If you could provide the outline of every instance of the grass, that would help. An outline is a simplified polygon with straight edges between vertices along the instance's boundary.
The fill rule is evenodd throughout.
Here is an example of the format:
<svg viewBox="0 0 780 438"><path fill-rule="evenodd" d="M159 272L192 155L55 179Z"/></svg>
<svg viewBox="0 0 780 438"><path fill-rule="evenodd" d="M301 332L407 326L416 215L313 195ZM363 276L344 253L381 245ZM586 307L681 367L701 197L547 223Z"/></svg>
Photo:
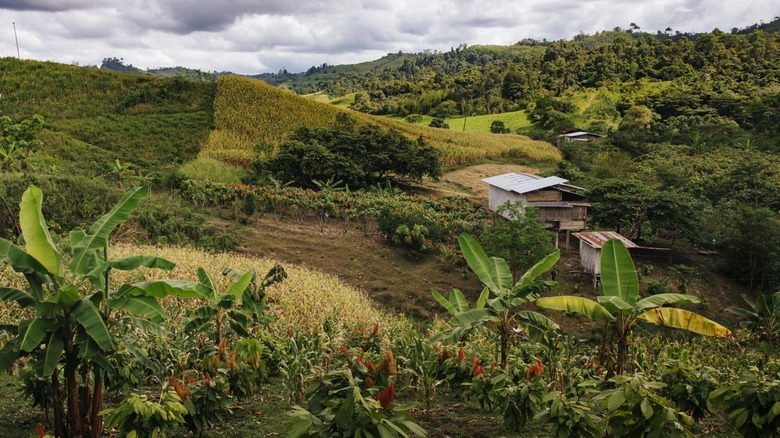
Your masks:
<svg viewBox="0 0 780 438"><path fill-rule="evenodd" d="M465 129L466 132L475 132L490 133L491 124L496 120L504 122L505 127L514 133L517 129L532 125L525 110L522 111L507 112L505 113L470 116L466 118ZM464 131L464 117L451 117L444 120L450 127L453 131ZM416 125L428 126L433 117L425 115L421 115L422 119ZM404 121L404 118L400 116L390 116L389 118L400 121Z"/></svg>

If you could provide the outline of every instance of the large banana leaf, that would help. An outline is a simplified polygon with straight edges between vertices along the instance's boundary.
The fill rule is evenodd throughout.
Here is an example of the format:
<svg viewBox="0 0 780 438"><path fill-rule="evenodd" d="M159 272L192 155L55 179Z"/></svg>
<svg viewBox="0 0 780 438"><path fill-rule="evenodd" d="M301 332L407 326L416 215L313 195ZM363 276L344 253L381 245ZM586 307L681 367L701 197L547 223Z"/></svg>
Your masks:
<svg viewBox="0 0 780 438"><path fill-rule="evenodd" d="M100 311L95 306L92 302L86 299L82 299L77 304L73 306L72 314L74 317L84 329L87 335L104 351L112 351L116 349L116 344L105 323L102 318Z"/></svg>
<svg viewBox="0 0 780 438"><path fill-rule="evenodd" d="M204 268L200 267L197 270L197 276L201 284L202 284L208 288L208 290L206 293L206 297L212 302L216 302L217 298L216 294L217 288L216 284L213 280L208 272Z"/></svg>
<svg viewBox="0 0 780 438"><path fill-rule="evenodd" d="M118 203L109 212L98 219L89 229L86 234L73 248L73 258L70 264L70 269L73 273L83 275L89 273L95 250L103 247L107 244L108 238L112 231L120 224L129 218L129 216L135 209L139 203L148 193L147 189L143 187L137 187L125 193Z"/></svg>
<svg viewBox="0 0 780 438"><path fill-rule="evenodd" d="M64 350L64 341L61 336L61 334L57 332L53 332L49 336L45 351L44 351L42 371L42 377L50 377L56 369L57 365Z"/></svg>
<svg viewBox="0 0 780 438"><path fill-rule="evenodd" d="M633 313L633 307L617 296L607 296L601 295L597 297L598 303L602 305L611 313L616 313L627 314Z"/></svg>
<svg viewBox="0 0 780 438"><path fill-rule="evenodd" d="M560 253L556 250L537 263L524 273L513 289L513 292L528 285L545 272L551 269L560 258Z"/></svg>
<svg viewBox="0 0 780 438"><path fill-rule="evenodd" d="M167 318L164 310L154 297L148 296L139 296L125 295L118 298L113 298L106 301L106 305L110 308L124 311L130 315L146 317L158 324L163 322Z"/></svg>
<svg viewBox="0 0 780 438"><path fill-rule="evenodd" d="M120 258L107 261L94 267L86 276L95 289L102 290L106 287L102 284L104 274L107 268L128 271L143 267L167 270L171 270L175 268L175 263L160 257L139 255Z"/></svg>
<svg viewBox="0 0 780 438"><path fill-rule="evenodd" d="M457 310L452 303L445 298L439 293L435 290L432 289L432 295L449 313L453 315L457 313ZM453 297L454 289L450 294L450 301Z"/></svg>
<svg viewBox="0 0 780 438"><path fill-rule="evenodd" d="M454 326L467 326L472 327L481 324L490 320L489 317L493 315L493 312L488 308L483 308L479 309L472 309L459 313L450 319L449 323Z"/></svg>
<svg viewBox="0 0 780 438"><path fill-rule="evenodd" d="M7 301L14 301L18 304L23 308L34 308L35 300L32 296L20 290L13 288L0 287L0 300Z"/></svg>
<svg viewBox="0 0 780 438"><path fill-rule="evenodd" d="M14 271L26 274L38 274L42 276L46 275L48 271L41 263L21 248L15 245L7 240L0 238L0 260L11 266Z"/></svg>
<svg viewBox="0 0 780 438"><path fill-rule="evenodd" d="M123 290L123 295L133 295L137 296L146 295L159 298L171 295L187 298L199 298L208 296L210 289L201 283L197 282L182 280L156 280L144 282L135 283Z"/></svg>
<svg viewBox="0 0 780 438"><path fill-rule="evenodd" d="M632 259L628 251L621 241L616 239L612 239L604 243L601 252L601 258L600 263L603 294L607 296L618 296L632 307L635 303L638 295L638 276Z"/></svg>
<svg viewBox="0 0 780 438"><path fill-rule="evenodd" d="M489 258L476 240L467 233L463 233L459 238L459 244L462 252L469 266L483 283L494 293L498 293L502 290L508 289L512 287L512 279L511 272L507 264L503 259L495 258Z"/></svg>
<svg viewBox="0 0 780 438"><path fill-rule="evenodd" d="M719 337L727 337L731 335L731 331L719 324L702 316L683 309L673 308L655 308L642 313L637 317L654 324L687 330L701 335Z"/></svg>
<svg viewBox="0 0 780 438"><path fill-rule="evenodd" d="M516 315L521 319L541 328L553 330L557 330L560 328L558 324L538 312L524 310L516 312Z"/></svg>
<svg viewBox="0 0 780 438"><path fill-rule="evenodd" d="M635 306L634 306L636 313L640 313L648 309L668 305L677 305L694 303L700 303L701 301L699 298L692 295L671 293L664 293L650 296L636 302Z"/></svg>
<svg viewBox="0 0 780 438"><path fill-rule="evenodd" d="M250 271L245 273L234 283L227 289L227 294L233 296L237 301L250 284L254 275L255 274Z"/></svg>
<svg viewBox="0 0 780 438"><path fill-rule="evenodd" d="M0 351L0 372L8 369L16 361L20 354L18 347L18 338L14 338L6 343Z"/></svg>
<svg viewBox="0 0 780 438"><path fill-rule="evenodd" d="M21 323L19 337L21 350L28 353L33 351L46 338L47 330L51 329L56 324L56 320L43 318L36 318L29 324L23 327Z"/></svg>
<svg viewBox="0 0 780 438"><path fill-rule="evenodd" d="M57 277L61 277L60 255L53 242L44 218L42 212L42 205L43 195L39 188L31 186L23 193L20 205L20 223L22 234L25 240L25 246L27 253L40 262L46 269L51 274Z"/></svg>
<svg viewBox="0 0 780 438"><path fill-rule="evenodd" d="M605 321L614 321L615 317L604 307L598 303L589 299L573 296L558 296L554 297L539 298L536 302L537 306L552 310L562 311L566 313L579 313L592 320Z"/></svg>

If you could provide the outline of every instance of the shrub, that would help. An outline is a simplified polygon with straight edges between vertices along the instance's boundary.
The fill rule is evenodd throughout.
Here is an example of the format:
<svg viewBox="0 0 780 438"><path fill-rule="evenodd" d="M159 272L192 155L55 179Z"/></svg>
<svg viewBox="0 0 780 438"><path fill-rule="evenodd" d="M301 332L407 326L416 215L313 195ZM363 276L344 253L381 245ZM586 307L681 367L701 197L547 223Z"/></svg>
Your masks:
<svg viewBox="0 0 780 438"><path fill-rule="evenodd" d="M448 129L450 128L448 124L442 118L434 117L431 121L428 126L431 127L435 128Z"/></svg>

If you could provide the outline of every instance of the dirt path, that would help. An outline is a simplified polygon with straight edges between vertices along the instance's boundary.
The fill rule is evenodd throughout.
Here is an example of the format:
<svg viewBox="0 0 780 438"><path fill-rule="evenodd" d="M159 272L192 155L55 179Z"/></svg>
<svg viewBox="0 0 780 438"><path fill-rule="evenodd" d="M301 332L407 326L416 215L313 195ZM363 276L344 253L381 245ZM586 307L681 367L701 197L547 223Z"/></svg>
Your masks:
<svg viewBox="0 0 780 438"><path fill-rule="evenodd" d="M481 204L487 205L487 200L488 186L482 179L511 172L519 172L533 174L539 174L539 169L521 165L509 164L482 164L459 169L445 174L438 182L426 181L424 187L435 193L443 195L458 195L468 197Z"/></svg>

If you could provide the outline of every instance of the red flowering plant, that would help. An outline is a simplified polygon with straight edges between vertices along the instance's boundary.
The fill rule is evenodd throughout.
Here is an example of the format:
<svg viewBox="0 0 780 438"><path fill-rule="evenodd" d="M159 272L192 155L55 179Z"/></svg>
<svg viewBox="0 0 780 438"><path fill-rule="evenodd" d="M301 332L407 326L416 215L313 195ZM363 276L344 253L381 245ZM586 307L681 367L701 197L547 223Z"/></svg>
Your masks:
<svg viewBox="0 0 780 438"><path fill-rule="evenodd" d="M389 350L376 366L362 351L351 365L327 373L311 384L307 390L307 407L295 406L289 414L296 419L287 430L289 437L328 436L372 436L405 437L411 434L420 437L428 436L408 413L414 403L399 406L395 404L395 387L393 380L396 373L395 358ZM353 373L353 369L359 373Z"/></svg>

